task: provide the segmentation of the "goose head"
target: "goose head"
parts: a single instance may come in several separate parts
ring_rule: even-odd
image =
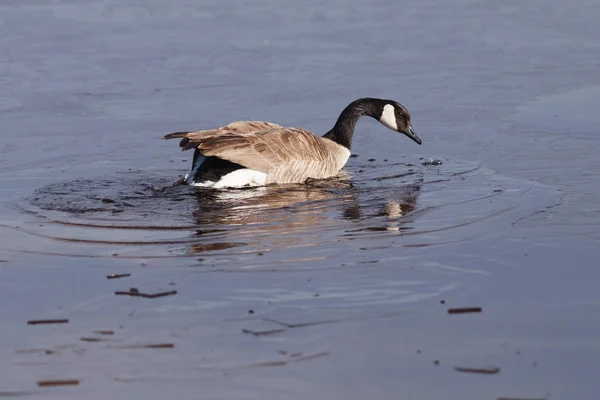
[[[422,140],[418,137],[413,128],[410,121],[410,115],[407,109],[399,103],[392,100],[383,100],[377,103],[379,103],[376,108],[374,118],[378,119],[380,123],[392,130],[396,131],[405,135],[421,146]]]

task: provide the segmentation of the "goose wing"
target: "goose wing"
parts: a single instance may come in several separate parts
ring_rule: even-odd
[[[182,138],[180,145],[184,151],[196,146],[190,142],[191,137],[205,137],[222,134],[228,134],[251,135],[258,131],[282,128],[282,126],[274,123],[262,121],[236,121],[222,127],[214,129],[205,130],[190,132],[191,131],[169,133],[162,138],[165,139]]]
[[[217,129],[193,132],[178,136],[183,138],[180,144],[184,149],[191,148],[197,148],[206,156],[215,156],[244,166],[250,169],[266,173],[274,173],[280,176],[290,173],[296,175],[301,172],[303,176],[311,170],[310,176],[330,175],[337,172],[347,160],[349,152],[331,140],[319,137],[307,130],[296,128],[285,128],[271,122],[245,121],[237,121]]]

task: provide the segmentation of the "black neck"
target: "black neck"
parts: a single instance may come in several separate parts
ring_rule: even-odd
[[[350,150],[351,148],[354,131],[357,121],[363,116],[370,116],[377,119],[379,117],[381,105],[379,104],[382,100],[370,98],[361,98],[349,104],[341,113],[336,123],[332,129],[322,136],[329,139],[330,139]]]

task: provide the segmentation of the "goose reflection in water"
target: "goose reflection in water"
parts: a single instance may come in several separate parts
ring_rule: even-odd
[[[268,225],[272,229],[285,229],[285,226],[273,225],[283,220],[294,219],[297,223],[311,225],[317,221],[312,218],[331,211],[335,206],[353,201],[358,193],[346,176],[341,175],[336,179],[330,179],[326,181],[312,181],[302,185],[280,185],[222,191],[199,189],[194,193],[198,208],[193,214],[194,219],[198,225],[212,224],[239,225],[248,225],[255,224]],[[295,216],[301,216],[304,218],[291,218]],[[323,216],[316,219],[327,218]]]
[[[408,184],[395,187],[359,188],[344,175],[334,179],[310,182],[304,185],[265,187],[231,191],[198,190],[193,193],[198,207],[192,214],[197,225],[196,236],[204,242],[192,245],[190,250],[196,254],[211,251],[244,246],[258,246],[272,250],[282,248],[312,246],[324,241],[334,241],[346,236],[347,231],[396,231],[410,228],[401,226],[417,218],[411,214],[415,209],[421,188],[421,184]]]

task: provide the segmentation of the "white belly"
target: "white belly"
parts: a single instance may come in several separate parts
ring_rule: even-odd
[[[217,188],[234,188],[247,187],[264,186],[266,183],[266,174],[261,172],[249,169],[239,169],[223,176],[216,182],[209,181],[192,183],[193,186]]]

